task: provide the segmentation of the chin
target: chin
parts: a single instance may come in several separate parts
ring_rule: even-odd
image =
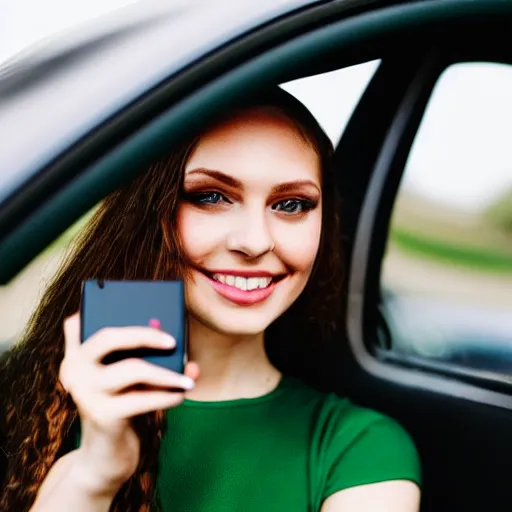
[[[264,332],[274,319],[270,319],[262,318],[258,315],[251,312],[219,312],[213,319],[210,314],[206,315],[192,313],[193,318],[211,330],[220,334],[236,337],[243,336],[256,336]]]

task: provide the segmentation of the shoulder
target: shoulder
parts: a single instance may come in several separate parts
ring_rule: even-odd
[[[369,441],[376,442],[380,440],[393,441],[398,443],[410,441],[410,436],[398,422],[390,417],[378,411],[356,405],[349,399],[340,397],[331,393],[323,396],[322,407],[322,419],[325,423],[322,428],[331,431],[332,437],[332,442],[339,443],[342,439],[348,448],[362,443],[364,447]]]
[[[420,463],[417,451],[411,436],[397,421],[375,410],[355,405],[349,398],[340,397],[333,393],[323,393],[299,384],[297,386],[305,400],[314,403],[314,419],[312,427],[311,444],[312,456],[323,475],[324,498],[340,490],[360,485],[395,480],[408,480],[420,485],[421,481]]]
[[[339,438],[345,437],[349,440],[355,441],[361,435],[370,431],[386,436],[393,435],[400,437],[409,437],[399,423],[388,416],[375,410],[356,405],[349,398],[339,396],[332,392],[328,393],[320,391],[309,386],[296,379],[287,377],[287,388],[293,391],[295,399],[302,408],[308,408],[314,411],[315,421],[325,434]]]
[[[329,438],[325,439],[324,449],[328,454],[328,461],[330,478],[327,484],[326,495],[348,488],[362,485],[395,480],[408,480],[421,485],[421,469],[419,457],[414,443],[408,432],[395,420],[377,411],[356,406],[347,399],[343,400],[331,395],[328,400],[330,412]]]

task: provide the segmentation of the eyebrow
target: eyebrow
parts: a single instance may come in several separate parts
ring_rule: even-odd
[[[215,170],[203,168],[197,168],[186,173],[186,175],[200,174],[208,176],[221,182],[231,187],[243,189],[243,183],[239,180],[218,170]],[[280,193],[292,191],[302,187],[311,187],[320,192],[318,185],[314,182],[310,180],[296,180],[298,181],[289,182],[276,185],[273,189],[273,193]]]
[[[186,175],[201,174],[206,175],[234,188],[243,188],[242,182],[220,171],[203,168],[198,168],[193,170],[186,173]]]

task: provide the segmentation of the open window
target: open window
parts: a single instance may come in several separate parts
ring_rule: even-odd
[[[409,154],[393,210],[381,278],[383,313],[390,331],[392,352],[409,359],[419,358],[428,364],[460,373],[480,374],[487,379],[509,381],[512,370],[512,152],[510,141],[512,130],[512,65],[487,62],[465,62],[449,66],[442,74],[436,84]]]

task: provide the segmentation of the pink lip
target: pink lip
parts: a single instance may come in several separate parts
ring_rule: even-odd
[[[210,282],[217,293],[226,299],[240,306],[248,306],[256,304],[263,301],[269,297],[274,290],[277,283],[273,282],[266,288],[247,291],[242,290],[233,286],[228,285],[215,280],[204,274],[203,274]],[[261,272],[256,275],[263,277],[265,275]],[[241,275],[248,276],[247,272],[245,272]],[[231,270],[229,275],[235,275]]]

